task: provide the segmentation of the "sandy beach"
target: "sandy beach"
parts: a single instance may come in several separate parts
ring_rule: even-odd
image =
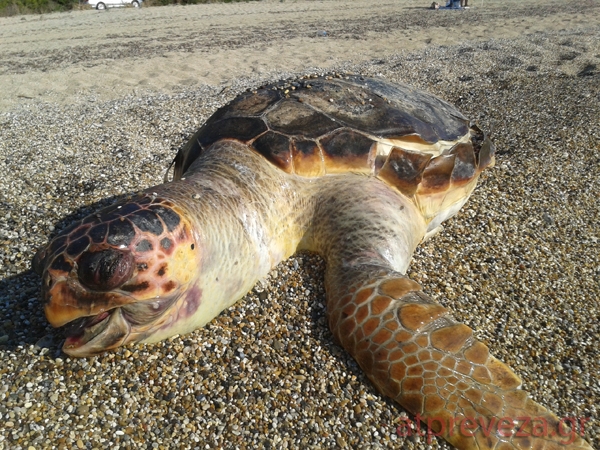
[[[31,260],[37,248],[75,219],[122,196],[159,183],[174,154],[211,113],[245,89],[292,76],[338,72],[359,73],[407,83],[439,95],[491,133],[498,150],[496,167],[485,172],[471,200],[443,231],[418,249],[409,272],[428,294],[447,307],[520,376],[534,399],[562,417],[589,418],[583,436],[595,448],[600,448],[600,367],[598,347],[600,336],[600,2],[563,2],[556,0],[474,0],[466,11],[429,11],[427,1],[402,0],[373,2],[365,0],[289,0],[94,11],[0,18],[0,408],[0,449],[85,448],[452,448],[442,440],[397,436],[395,429],[407,413],[375,391],[353,360],[334,342],[326,324],[322,259],[303,253],[278,266],[264,282],[202,330],[155,345],[136,345],[92,359],[72,359],[61,353],[61,334],[46,323],[39,302],[41,279],[31,271]]]
[[[31,99],[65,102],[94,93],[101,100],[120,98],[126,94],[171,93],[197,85],[225,86],[239,79],[271,79],[282,73],[294,73],[314,67],[326,68],[349,62],[356,63],[385,58],[398,53],[422,50],[440,45],[454,45],[462,41],[476,42],[491,39],[510,39],[552,30],[559,31],[577,27],[594,27],[598,20],[594,15],[596,3],[591,1],[581,3],[500,1],[472,2],[473,8],[463,14],[452,11],[428,11],[423,3],[412,0],[380,1],[374,9],[370,1],[266,1],[181,7],[143,8],[138,11],[115,9],[102,13],[91,10],[49,15],[0,18],[0,86],[0,107],[4,109]]]

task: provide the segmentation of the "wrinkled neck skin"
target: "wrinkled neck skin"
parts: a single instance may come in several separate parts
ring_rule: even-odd
[[[291,177],[268,163],[245,146],[234,141],[221,141],[211,147],[190,167],[181,180],[149,189],[160,197],[170,200],[181,210],[189,221],[199,252],[197,267],[190,265],[195,274],[178,302],[177,311],[171,314],[160,328],[141,337],[141,342],[156,342],[173,335],[187,333],[204,325],[244,295],[277,264],[295,252],[301,238],[308,226],[310,217],[306,214],[310,202],[299,189],[299,179]]]
[[[187,171],[182,180],[154,188],[160,196],[170,200],[186,213],[199,249],[198,269],[182,297],[178,309],[161,327],[145,337],[142,342],[156,342],[172,335],[187,333],[204,325],[243,296],[274,267],[300,249],[318,252],[326,259],[328,266],[344,269],[364,264],[383,267],[405,273],[414,250],[425,234],[426,224],[413,204],[376,178],[355,174],[329,175],[315,180],[287,174],[275,167],[240,143],[233,141],[221,141],[208,149]]]
[[[328,271],[335,270],[353,269],[365,265],[384,268],[404,274],[408,268],[414,251],[425,235],[427,226],[422,216],[412,202],[376,178],[363,175],[330,176],[318,190],[311,225],[298,248],[319,252],[326,259]]]

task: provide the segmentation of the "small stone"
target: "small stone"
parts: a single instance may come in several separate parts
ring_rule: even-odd
[[[548,213],[544,212],[542,216],[544,222],[548,225],[552,225],[554,222],[554,220]]]

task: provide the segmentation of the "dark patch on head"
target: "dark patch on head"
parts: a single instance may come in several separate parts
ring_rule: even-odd
[[[48,253],[54,253],[59,249],[64,247],[67,241],[67,236],[63,236],[55,238],[52,242],[51,242]]]
[[[83,226],[83,224],[80,228],[73,232],[69,234],[69,239],[70,241],[74,241],[78,238],[84,235],[89,228],[89,226]]]
[[[163,286],[163,292],[166,293],[170,292],[171,291],[176,288],[176,284],[174,281],[170,280]]]
[[[291,171],[291,156],[290,140],[288,137],[281,134],[269,131],[254,141],[252,145],[256,150],[259,153],[278,167],[288,172]]]
[[[317,138],[334,130],[341,126],[324,114],[300,102],[296,99],[288,99],[281,101],[277,106],[267,114],[266,118],[271,129],[289,135],[301,135],[310,138]]]
[[[61,271],[66,273],[70,272],[72,268],[72,264],[65,259],[63,254],[60,254],[55,258],[50,267],[51,269]]]
[[[151,233],[157,236],[161,235],[164,229],[162,224],[160,220],[157,215],[153,212],[149,210],[140,210],[135,213],[128,216],[131,221],[135,225],[142,231]]]
[[[121,289],[122,290],[132,293],[145,290],[149,287],[149,285],[148,281],[144,281],[140,283],[135,285],[130,285],[122,286]]]
[[[157,275],[161,277],[165,274],[166,270],[166,265],[162,265],[158,271],[157,270]]]
[[[123,215],[126,215],[134,212],[139,210],[140,206],[136,203],[127,203],[123,205],[117,211]]]
[[[108,244],[118,246],[122,245],[126,246],[130,244],[135,235],[135,231],[133,225],[128,220],[122,219],[118,219],[110,223],[109,227],[109,231],[107,240]]]
[[[97,211],[94,215],[96,216],[100,215],[101,216],[105,216],[115,212],[120,205],[118,203],[114,203],[112,204],[107,206]]]
[[[87,249],[90,243],[90,240],[88,236],[84,236],[80,238],[69,244],[66,250],[67,254],[72,257],[76,257],[77,256]]]
[[[195,249],[195,245],[193,242],[191,245],[191,250],[194,250]]]
[[[394,146],[385,164],[378,174],[379,177],[398,189],[406,195],[410,196],[415,193],[422,178],[422,173],[431,158],[431,155],[415,151],[404,150]]]
[[[160,242],[161,247],[166,250],[168,250],[172,245],[172,241],[168,238],[164,237]]]
[[[82,224],[90,224],[98,221],[98,218],[96,216],[96,214],[93,214],[83,219]]]
[[[76,222],[70,225],[66,228],[60,231],[60,235],[64,235],[65,236],[69,234],[75,230],[79,225],[80,227],[81,222]]]
[[[168,230],[172,232],[176,229],[180,222],[180,218],[178,214],[173,210],[160,205],[153,205],[148,208],[153,210],[163,221]]]
[[[112,211],[109,213],[101,213],[99,218],[101,222],[105,222],[107,223],[115,220],[122,219],[123,216],[120,213],[116,211]]]
[[[197,135],[197,139],[201,146],[205,148],[210,145],[224,138],[231,138],[246,142],[267,130],[267,126],[262,119],[250,117],[234,117],[215,121],[209,120]]]
[[[124,252],[113,249],[108,249],[98,252],[87,252],[83,254],[79,261],[78,274],[80,282],[84,285],[97,291],[109,291],[120,286],[129,279],[133,271],[134,259],[130,252]]]
[[[89,230],[88,235],[94,243],[100,243],[104,242],[108,228],[108,226],[105,222],[95,226]]]
[[[135,248],[137,252],[144,252],[149,251],[153,249],[151,242],[145,239],[137,243],[136,248]]]

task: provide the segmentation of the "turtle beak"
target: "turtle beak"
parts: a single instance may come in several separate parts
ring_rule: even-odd
[[[67,325],[66,330],[67,337],[63,346],[63,351],[70,356],[77,357],[83,357],[92,356],[118,347],[126,343],[127,339],[130,334],[131,328],[123,316],[121,308],[117,308],[110,311],[94,316],[81,318]]]

